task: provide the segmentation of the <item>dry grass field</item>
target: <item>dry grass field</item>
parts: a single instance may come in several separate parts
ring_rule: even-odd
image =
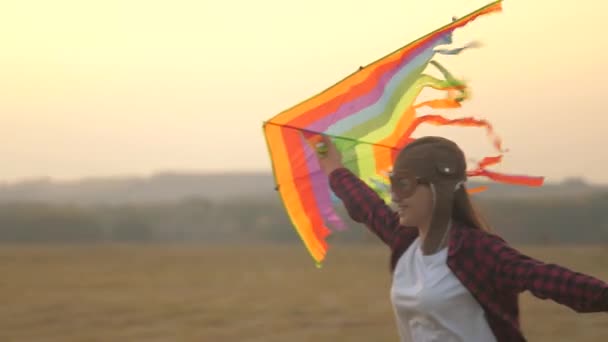
[[[332,249],[323,268],[317,270],[301,245],[282,246],[120,245],[92,245],[88,246],[0,246],[0,341],[84,341],[348,341],[397,341],[397,335],[388,296],[389,276],[387,269],[387,251],[380,246],[337,246]],[[608,314],[577,314],[565,307],[524,294],[521,299],[523,328],[530,341],[608,341]],[[561,264],[608,281],[608,247],[522,247],[521,250],[535,257]]]

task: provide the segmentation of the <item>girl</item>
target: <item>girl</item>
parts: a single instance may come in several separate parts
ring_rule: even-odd
[[[368,186],[342,165],[340,153],[328,138],[324,137],[326,152],[318,155],[321,168],[328,175],[331,188],[343,202],[350,217],[357,222],[364,224],[391,249],[392,286],[390,295],[401,341],[525,341],[519,325],[518,294],[526,290],[543,299],[550,299],[580,312],[608,312],[608,284],[589,276],[575,272],[555,264],[547,264],[522,254],[495,235],[490,232],[475,210],[465,188],[466,164],[463,152],[453,141],[439,137],[426,137],[418,139],[406,146],[398,155],[390,179],[393,202],[399,210],[394,211]]]

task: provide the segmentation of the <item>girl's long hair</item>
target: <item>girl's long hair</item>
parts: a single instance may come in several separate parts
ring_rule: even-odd
[[[482,216],[479,209],[472,201],[465,187],[461,186],[455,193],[452,214],[454,219],[463,223],[469,227],[486,231],[492,231],[491,227],[487,223],[487,222]]]

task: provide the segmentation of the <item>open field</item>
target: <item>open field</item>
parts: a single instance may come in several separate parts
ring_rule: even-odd
[[[387,251],[379,245],[334,246],[322,270],[315,268],[306,251],[299,245],[236,246],[160,245],[0,246],[0,341],[316,341],[397,341],[397,335],[388,296],[389,282]],[[608,341],[608,314],[578,314],[553,302],[540,300],[525,294],[522,298],[522,320],[525,332],[530,341]],[[522,251],[539,258],[608,280],[608,246],[598,247],[521,247]]]

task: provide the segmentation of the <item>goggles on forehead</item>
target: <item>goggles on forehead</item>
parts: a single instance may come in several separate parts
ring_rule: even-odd
[[[417,176],[410,172],[403,170],[396,172],[391,172],[389,175],[390,185],[392,194],[397,198],[406,198],[412,196],[415,192],[418,185],[423,184],[429,184],[429,182]]]

